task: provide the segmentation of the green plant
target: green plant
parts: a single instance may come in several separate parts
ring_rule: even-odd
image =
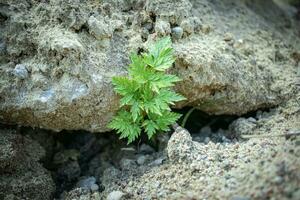
[[[130,56],[131,62],[129,69],[129,77],[113,77],[112,82],[114,86],[114,90],[121,96],[120,103],[120,110],[114,118],[109,124],[108,127],[116,130],[119,135],[120,133],[120,138],[127,138],[129,144],[139,137],[142,131],[146,133],[149,139],[151,139],[153,135],[159,131],[168,131],[170,125],[175,123],[182,115],[172,112],[169,106],[179,101],[185,100],[185,97],[172,91],[171,88],[177,82],[181,80],[177,76],[166,73],[166,70],[171,67],[175,60],[173,56],[173,51],[170,38],[166,37],[151,45],[148,52],[141,55],[133,54]]]

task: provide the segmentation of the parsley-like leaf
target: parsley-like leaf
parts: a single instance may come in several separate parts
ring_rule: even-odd
[[[170,125],[176,122],[181,115],[176,113],[171,112],[170,106],[179,101],[186,100],[182,95],[176,93],[170,89],[175,83],[181,80],[177,76],[165,73],[166,70],[171,67],[175,60],[173,56],[173,51],[170,38],[163,38],[150,47],[149,52],[141,55],[132,54],[130,57],[131,63],[129,67],[129,72],[128,77],[115,77],[111,80],[114,86],[114,90],[121,96],[120,103],[121,109],[109,124],[108,127],[115,130],[120,136],[120,138],[127,138],[129,144],[134,141],[140,136],[143,129],[150,140],[157,131],[168,131]]]

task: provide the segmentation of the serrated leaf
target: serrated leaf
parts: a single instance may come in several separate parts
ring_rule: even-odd
[[[139,86],[136,81],[130,79],[126,77],[113,77],[112,80],[113,85],[115,86],[114,89],[117,93],[123,96],[129,95],[133,95],[139,88]]]
[[[134,102],[131,107],[130,111],[131,111],[132,116],[134,123],[138,118],[138,117],[140,114],[140,107],[138,102]]]
[[[148,136],[148,139],[151,139],[152,137],[159,128],[155,122],[151,120],[145,120],[142,125],[143,125]]]
[[[150,80],[151,80],[150,85],[152,90],[158,93],[159,91],[159,89],[163,88],[170,87],[174,86],[174,83],[180,81],[181,81],[181,79],[174,75],[165,74],[161,73],[156,73],[156,74],[152,76]]]
[[[129,112],[122,110],[120,111],[119,111],[115,117],[108,125],[108,127],[116,130],[119,135],[120,133],[120,139],[125,138],[129,139],[128,140],[128,144],[135,140],[135,139],[139,137],[140,133],[141,133],[140,122],[133,122],[131,115]]]
[[[163,117],[156,117],[155,122],[158,126],[160,130],[165,131],[170,131],[169,126],[177,121],[181,116],[181,114],[176,113],[167,111],[163,113]]]
[[[133,99],[134,95],[132,93],[131,95],[127,95],[121,98],[120,101],[120,107],[123,107],[125,105],[132,105],[133,100],[134,98]]]
[[[173,50],[171,47],[171,40],[169,36],[158,41],[151,47],[149,51],[149,55],[144,55],[144,59],[148,65],[149,65],[155,69],[156,70],[160,71],[164,71],[169,68],[171,67],[175,60],[175,59],[173,56]]]
[[[165,131],[169,130],[170,125],[176,122],[180,116],[179,114],[171,112],[170,105],[185,99],[184,97],[169,89],[171,87],[180,80],[177,76],[163,73],[165,70],[172,66],[175,60],[173,56],[173,51],[170,38],[163,38],[155,43],[150,49],[148,53],[144,53],[141,55],[132,54],[130,57],[131,63],[129,67],[129,77],[114,77],[112,81],[115,91],[122,96],[120,100],[120,105],[121,109],[109,124],[108,127],[115,129],[118,134],[120,134],[120,138],[127,138],[129,144],[139,137],[143,128],[147,134],[149,139],[159,130]]]

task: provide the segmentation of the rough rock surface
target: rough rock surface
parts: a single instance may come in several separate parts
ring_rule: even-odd
[[[104,171],[102,178],[105,191],[100,195],[107,196],[113,191],[122,191],[127,199],[221,199],[230,199],[234,200],[239,199],[258,199],[290,199],[295,200],[299,199],[300,169],[300,137],[294,137],[287,138],[283,137],[274,137],[275,135],[287,133],[291,131],[300,131],[300,94],[296,99],[288,101],[284,106],[274,109],[269,112],[258,112],[255,117],[257,126],[253,127],[246,124],[237,122],[243,120],[239,119],[232,123],[231,127],[237,136],[244,135],[245,131],[254,137],[250,139],[244,140],[239,137],[228,142],[217,143],[210,141],[207,143],[193,141],[193,139],[185,129],[179,128],[172,134],[167,147],[168,158],[160,165],[149,167],[149,163],[142,166],[134,167],[126,171],[110,168]]]
[[[0,132],[0,199],[31,199],[35,200],[44,199],[52,199],[55,190],[55,186],[50,174],[38,161],[45,156],[45,150],[35,141],[16,133],[14,131],[7,129],[2,129]]]
[[[68,129],[73,130],[83,129],[95,132],[107,131],[106,125],[118,108],[118,98],[112,90],[111,77],[117,75],[125,75],[128,62],[128,52],[144,49],[147,43],[153,39],[161,36],[172,35],[177,59],[175,66],[171,71],[184,79],[175,89],[187,97],[187,101],[177,105],[179,107],[190,105],[212,114],[242,114],[252,110],[274,106],[293,95],[296,89],[294,85],[299,51],[299,23],[295,21],[273,1],[239,1],[153,0],[107,0],[101,1],[59,0],[43,1],[27,0],[21,1],[1,0],[0,8],[0,121],[13,124],[19,124],[56,130]]]

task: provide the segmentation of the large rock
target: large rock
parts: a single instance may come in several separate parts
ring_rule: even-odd
[[[76,130],[81,129],[97,132],[107,131],[106,126],[118,108],[118,96],[112,91],[111,78],[116,75],[126,75],[129,52],[145,49],[147,43],[157,36],[170,35],[174,37],[174,44],[177,60],[172,73],[178,74],[183,80],[175,89],[187,97],[187,101],[177,105],[178,108],[185,106],[194,106],[210,114],[242,114],[256,109],[274,106],[293,95],[297,61],[293,55],[298,55],[299,39],[296,35],[300,25],[271,1],[257,2],[241,1],[237,2],[180,0],[175,1],[167,0],[144,1],[140,0],[127,1],[121,0],[116,1],[108,0],[98,3],[88,1],[54,0],[49,2],[26,0],[21,3],[10,0],[4,0],[0,5],[0,122],[40,127],[59,131],[63,129]],[[174,27],[182,31],[179,38],[174,31]]]
[[[51,175],[39,162],[45,155],[45,150],[35,141],[16,133],[12,130],[6,129],[0,131],[0,199],[32,199],[36,200],[41,199],[52,199],[55,188]]]

